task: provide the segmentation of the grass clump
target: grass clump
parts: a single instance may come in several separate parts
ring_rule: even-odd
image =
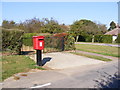
[[[11,76],[17,73],[23,72],[27,72],[32,69],[35,69],[46,70],[43,68],[35,65],[37,64],[31,59],[27,56],[21,55],[11,55],[9,56],[3,56],[1,61],[0,59],[0,62],[2,62],[2,81]]]

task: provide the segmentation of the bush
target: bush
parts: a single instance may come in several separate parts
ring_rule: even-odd
[[[64,50],[75,50],[75,41],[74,37],[70,35],[66,35],[65,38],[64,46]]]
[[[93,35],[85,35],[85,42],[92,42],[92,39]]]
[[[33,44],[32,40],[32,36],[36,36],[38,34],[36,33],[24,33],[23,38],[23,44],[26,46],[32,46]]]
[[[104,43],[112,43],[112,35],[95,35],[95,42]]]
[[[103,35],[103,38],[102,43],[112,43],[112,35]]]
[[[120,34],[118,34],[118,36],[116,40],[116,43],[120,43]]]
[[[70,34],[66,33],[57,33],[59,34],[54,34],[55,37],[59,37],[60,38],[61,36],[61,41],[60,39],[59,43],[64,44],[64,50],[74,50],[75,48],[75,44],[74,46],[75,41],[74,37]],[[62,38],[63,36],[64,40]],[[62,48],[63,50],[63,47]]]
[[[10,51],[13,55],[13,53],[18,54],[22,53],[21,52],[22,42],[22,36],[24,32],[19,30],[7,29],[2,29],[2,50],[5,51]]]
[[[103,36],[105,35],[95,35],[94,40],[96,42],[102,43],[103,41]]]

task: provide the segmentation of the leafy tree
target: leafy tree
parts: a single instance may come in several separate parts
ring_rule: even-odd
[[[24,29],[26,33],[27,32],[32,33],[34,32],[38,32],[36,33],[42,32],[42,29],[44,25],[44,22],[39,20],[38,18],[32,18],[34,19],[27,20],[19,25],[19,27]]]
[[[108,31],[114,30],[112,29],[116,28],[116,25],[114,21],[113,20],[110,24],[110,29],[109,27]]]
[[[50,20],[46,18],[45,19],[45,25],[42,31],[43,32],[47,33],[45,32],[53,34],[54,33],[58,33],[63,32],[62,28],[60,26],[57,21],[55,21],[52,17]]]
[[[13,21],[3,20],[2,25],[2,27],[8,29],[15,28],[16,27],[16,23]]]
[[[90,35],[94,35],[99,33],[99,30],[97,25],[95,25],[97,24],[89,20],[81,19],[83,20],[75,21],[70,27],[71,30],[70,31],[75,38],[76,36],[78,40],[78,37],[80,35],[85,35],[83,34],[87,35],[85,34]],[[76,41],[77,41],[77,40],[76,40]]]
[[[70,29],[68,24],[68,26],[64,24],[63,24],[59,26],[61,27],[61,28],[64,32],[68,32]]]
[[[72,29],[70,31],[76,34],[77,35],[88,34],[92,34],[93,35],[98,33],[99,31],[98,30],[98,26],[93,22],[92,21],[83,19],[84,20],[76,21],[72,24],[70,28]]]
[[[107,28],[106,25],[102,24],[98,24],[99,34],[105,34],[107,32]]]

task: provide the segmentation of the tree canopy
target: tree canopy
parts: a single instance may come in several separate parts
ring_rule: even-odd
[[[83,20],[76,21],[70,26],[70,30],[71,28],[70,32],[73,33],[74,36],[86,34],[91,35],[101,34],[105,33],[106,29],[107,30],[105,26],[106,25],[98,25],[95,23],[89,20],[81,19]]]
[[[116,24],[113,20],[110,24],[110,29],[109,27],[108,31],[114,30],[112,29],[116,28]]]

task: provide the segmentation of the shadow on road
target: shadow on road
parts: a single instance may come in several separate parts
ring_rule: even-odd
[[[95,87],[100,88],[116,88],[120,87],[120,82],[119,77],[120,77],[117,72],[113,75],[113,76],[108,74],[108,73],[105,72],[103,73],[107,75],[100,75],[103,77],[99,80],[94,80],[97,84],[96,83]],[[106,77],[107,80],[105,80]]]
[[[42,66],[43,66],[53,58],[49,57],[46,57],[44,58],[43,58],[42,62]]]

